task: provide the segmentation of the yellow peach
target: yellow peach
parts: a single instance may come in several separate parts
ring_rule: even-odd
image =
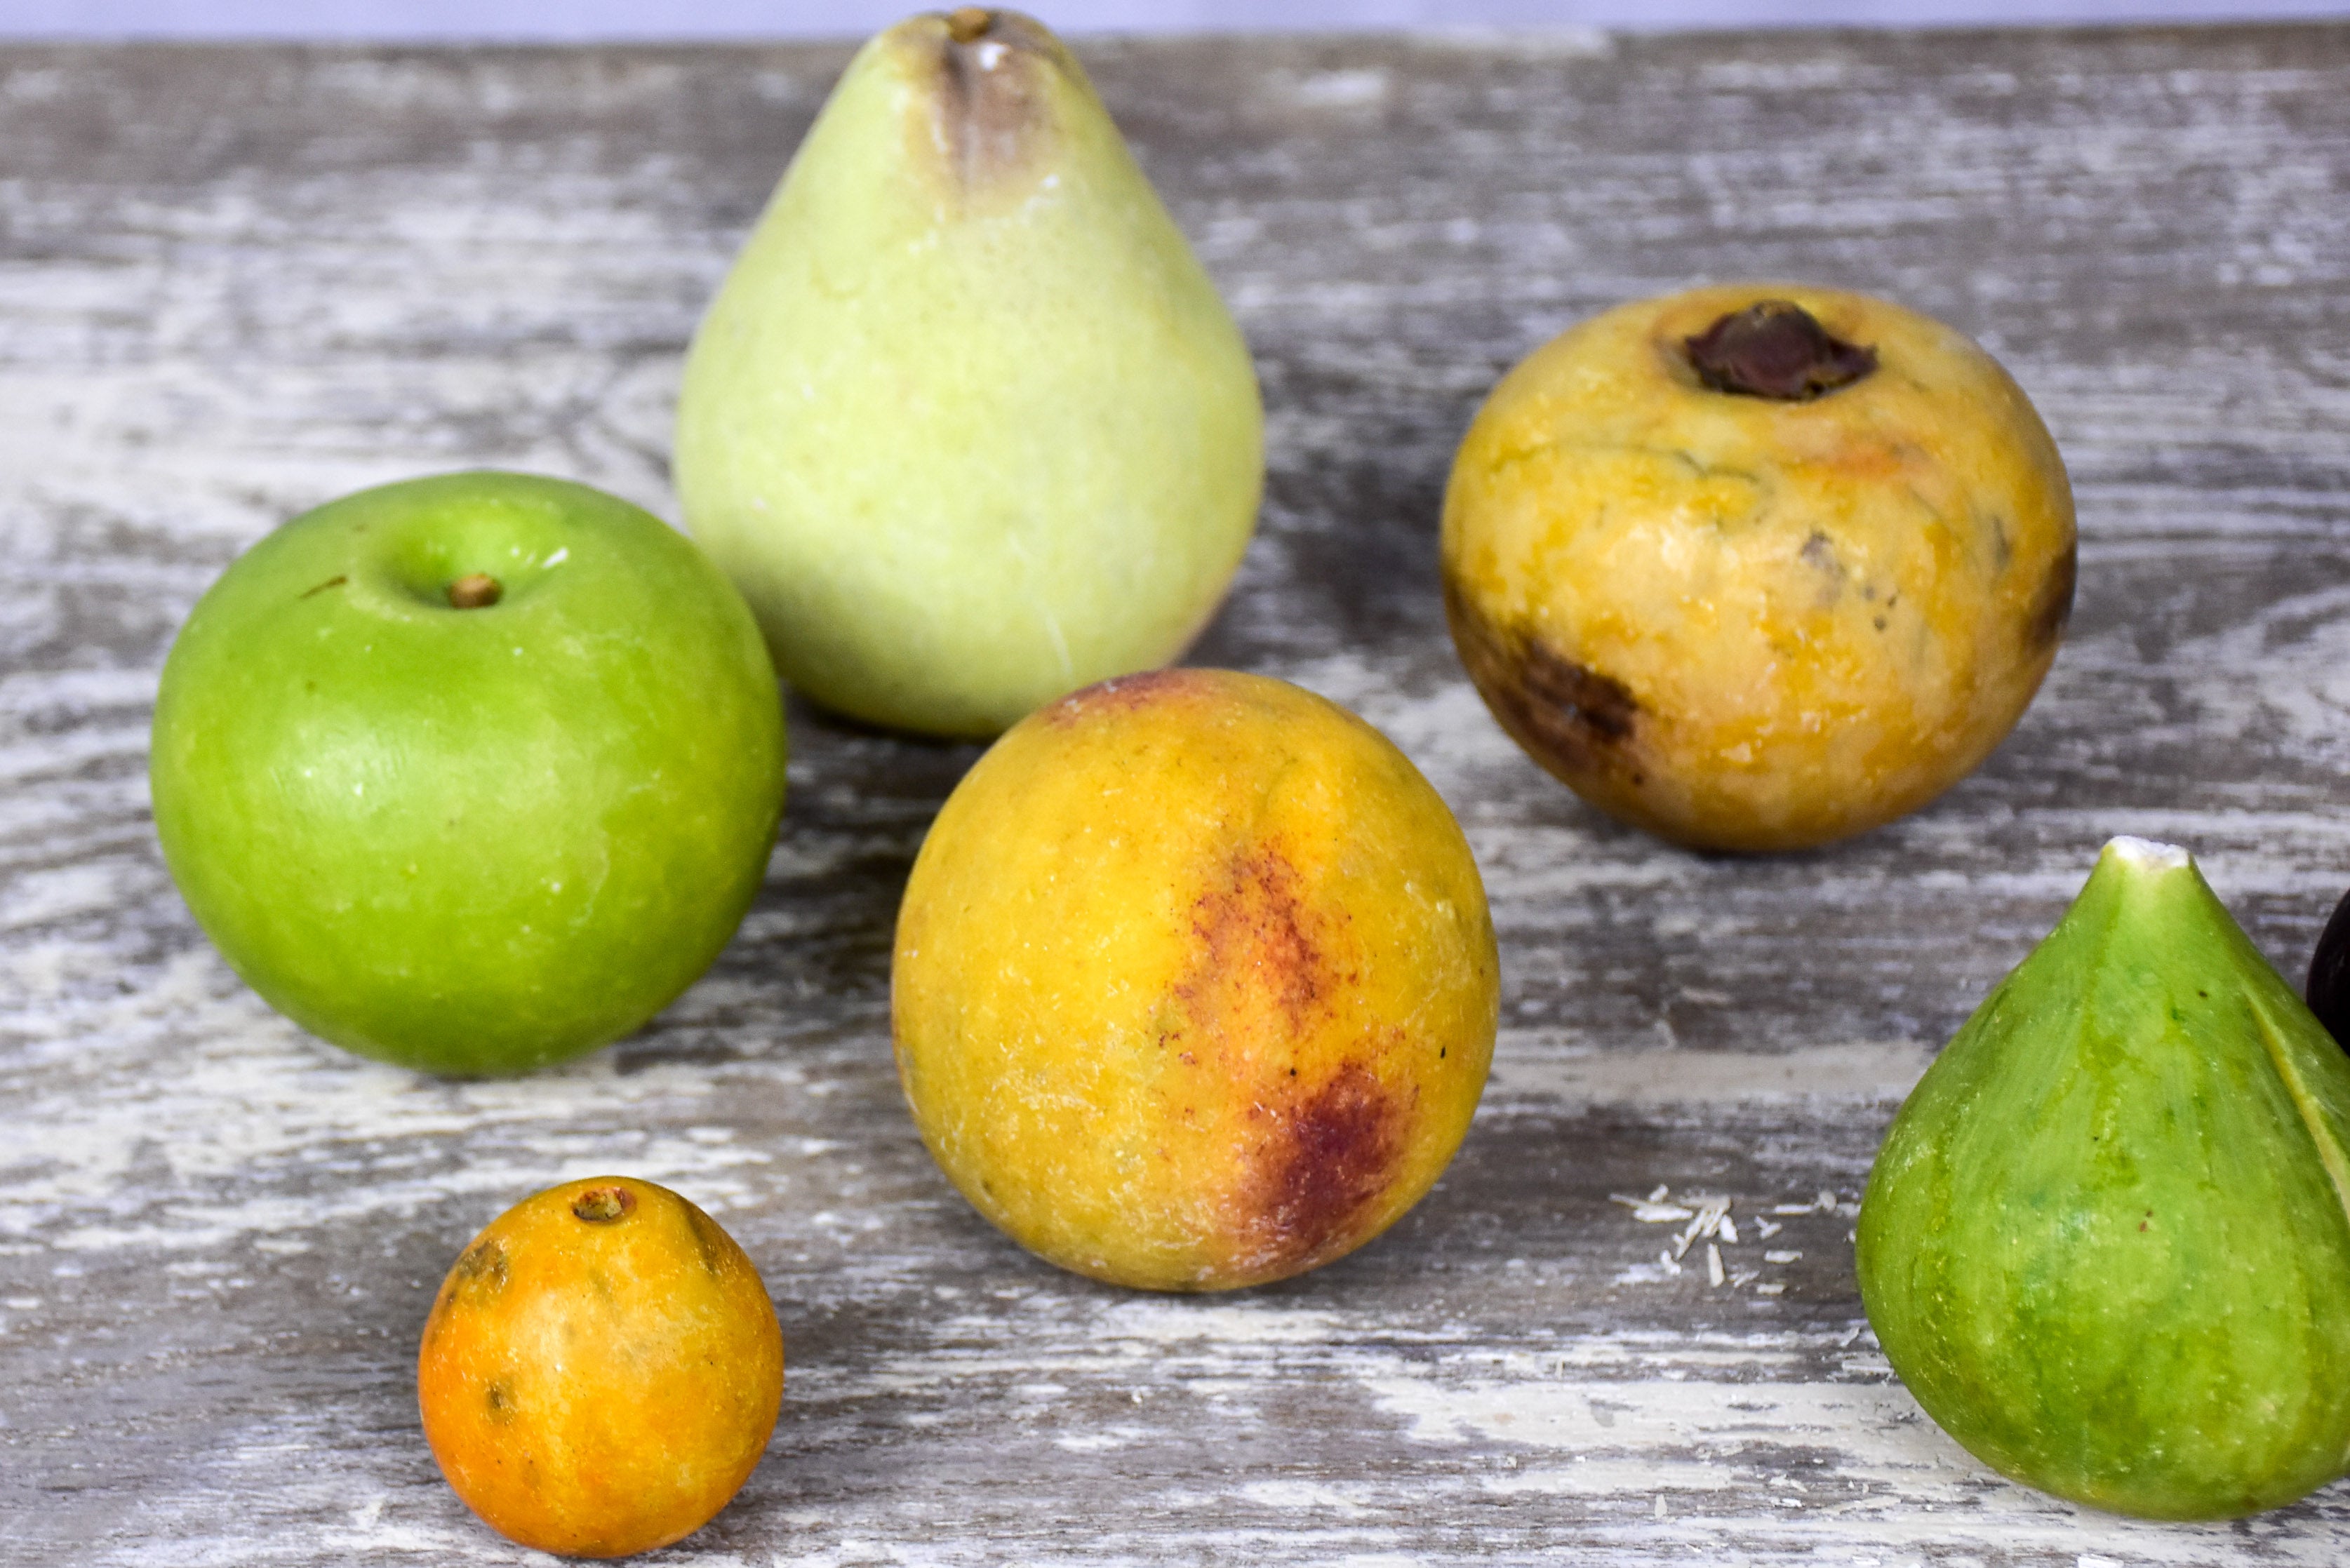
[[[1687,846],[1739,850],[1789,850],[1860,833],[1917,808],[1972,771],[2011,730],[2048,670],[2072,605],[2076,552],[2072,496],[2057,450],[2026,398],[1993,359],[1960,334],[1919,314],[1864,296],[1783,284],[1708,287],[1615,308],[1570,330],[1532,355],[1500,383],[1466,432],[1445,495],[1441,553],[1448,614],[1462,660],[1498,721],[1545,767],[1602,810]]]
[[[1381,1232],[1425,1193],[1458,1148],[1486,1079],[1497,1020],[1498,967],[1492,927],[1471,851],[1441,799],[1393,744],[1344,709],[1283,681],[1228,671],[1177,670],[1105,681],[1045,707],[1005,733],[954,791],[921,847],[901,907],[892,978],[893,1024],[900,1078],[924,1142],[951,1181],[989,1220],[1050,1262],[1100,1280],[1160,1291],[1215,1291],[1284,1278],[1338,1258]]]

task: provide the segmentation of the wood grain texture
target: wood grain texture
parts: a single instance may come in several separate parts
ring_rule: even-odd
[[[1250,336],[1272,415],[1265,524],[1200,659],[1285,675],[1359,710],[1410,752],[1459,812],[1486,872],[1503,947],[1505,1032],[1481,1117],[1445,1183],[1385,1240],[1311,1278],[1226,1298],[1158,1300],[1087,1284],[1018,1254],[964,1208],[924,1157],[898,1097],[886,1036],[887,959],[896,896],[929,818],[974,753],[858,733],[795,709],[791,802],[764,894],[718,968],[641,1035],[571,1068],[514,1083],[450,1085],[359,1063],[300,1035],[230,977],[170,888],[148,822],[143,749],[157,668],[187,607],[236,551],[292,514],[360,484],[473,464],[536,468],[609,487],[665,513],[670,414],[686,335],[846,54],[831,49],[0,48],[0,1561],[237,1564],[517,1563],[441,1485],[416,1427],[411,1357],[433,1286],[474,1229],[543,1184],[613,1168],[671,1183],[720,1216],[765,1272],[790,1347],[785,1411],[767,1461],[730,1511],[662,1560],[683,1563],[2338,1563],[2350,1551],[2350,1488],[2237,1526],[2158,1529],[2092,1515],[1997,1480],[1933,1430],[1874,1353],[1850,1269],[1850,1209],[1892,1106],[1982,992],[2053,922],[2110,833],[2178,840],[2293,977],[2350,867],[2350,28],[1551,40],[1542,44],[1212,40],[1088,45],[1085,60]],[[2062,442],[2080,496],[2084,572],[2071,637],[2039,701],[1985,769],[1922,815],[1839,849],[1762,861],[1690,857],[1595,817],[1526,762],[1486,717],[1451,651],[1435,588],[1436,505],[1453,442],[1499,371],[1563,326],[1622,297],[1735,275],[1801,277],[1886,293],[1969,330],[2011,366]],[[1620,1202],[1659,1186],[1732,1201],[1723,1282]]]

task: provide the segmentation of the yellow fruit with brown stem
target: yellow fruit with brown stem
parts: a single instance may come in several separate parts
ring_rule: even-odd
[[[452,1489],[487,1523],[521,1544],[568,1556],[615,1557],[651,1550],[691,1534],[723,1509],[755,1469],[776,1419],[782,1393],[784,1348],[774,1309],[754,1264],[717,1222],[675,1192],[642,1179],[608,1177],[564,1183],[517,1204],[473,1238],[447,1275],[424,1328],[419,1360],[419,1400],[426,1438]]]
[[[962,1195],[1014,1240],[1058,1265],[1108,1282],[1170,1292],[1225,1289],[1284,1278],[1342,1256],[1385,1230],[1430,1189],[1461,1141],[1487,1075],[1497,1020],[1499,965],[1485,897],[1469,846],[1440,798],[1393,744],[1344,709],[1283,681],[1230,671],[1180,670],[1114,679],[1047,705],[1006,733],[955,790],[922,845],[903,900],[892,977],[892,1020],[901,1081],[926,1145]]]
[[[1981,348],[1933,319],[1866,296],[1786,285],[1733,284],[1625,305],[1583,323],[1535,352],[1503,379],[1471,425],[1444,498],[1442,559],[1447,612],[1464,665],[1499,722],[1544,766],[1607,813],[1691,847],[1755,851],[1803,848],[1865,831],[1919,807],[1974,769],[2012,729],[2048,670],[2074,601],[2075,544],[2073,502],[2058,451],[2022,390]]]

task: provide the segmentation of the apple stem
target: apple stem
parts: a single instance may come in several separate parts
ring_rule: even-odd
[[[503,597],[503,587],[496,579],[485,574],[475,573],[461,576],[449,585],[446,591],[449,603],[454,608],[468,609],[495,605]]]

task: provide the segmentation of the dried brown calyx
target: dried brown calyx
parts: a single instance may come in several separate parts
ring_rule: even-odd
[[[495,605],[503,597],[503,587],[496,579],[485,574],[475,573],[459,577],[448,585],[446,595],[449,604],[454,608],[468,609]]]
[[[1856,382],[1875,371],[1878,363],[1875,348],[1848,343],[1831,336],[1810,313],[1792,302],[1771,298],[1721,317],[1702,333],[1685,339],[1683,347],[1694,371],[1704,384],[1717,391],[1787,401],[1807,401]]]
[[[578,1193],[572,1204],[572,1212],[581,1220],[592,1223],[608,1223],[624,1218],[637,1207],[634,1194],[625,1187],[598,1187]]]

